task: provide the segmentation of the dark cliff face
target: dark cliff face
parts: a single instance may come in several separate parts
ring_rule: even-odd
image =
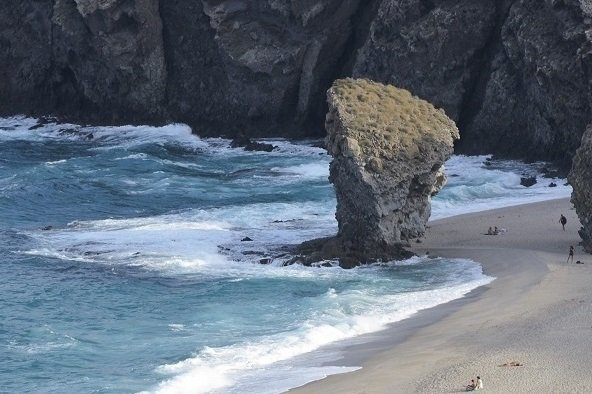
[[[246,130],[250,135],[278,135],[301,136],[321,133],[326,110],[325,93],[344,59],[355,32],[353,22],[360,11],[360,0],[289,1],[211,0],[60,0],[47,1],[25,0],[19,3],[0,5],[0,63],[2,67],[0,113],[58,114],[76,120],[107,123],[184,121],[192,125],[199,134],[232,135]]]
[[[84,116],[97,114],[98,118],[116,122],[127,118],[156,118],[161,114],[166,82],[166,73],[163,55],[162,28],[157,0],[107,0],[100,2],[92,0],[54,0],[52,19],[52,41],[53,57],[51,78],[58,111],[64,108],[68,113],[80,111]]]
[[[285,0],[251,1],[180,0],[161,2],[161,14],[164,24],[165,53],[169,76],[168,93],[170,114],[176,118],[202,126],[201,130],[208,134],[232,134],[246,130],[252,135],[306,135],[311,130],[320,131],[325,112],[324,95],[332,80],[353,30],[352,19],[358,10],[360,0],[289,1]]]
[[[52,2],[43,2],[23,1],[0,4],[0,109],[3,113],[28,112],[36,108],[41,112],[47,112],[51,85],[48,79],[52,65],[51,37],[52,25],[51,21],[52,9]]]
[[[576,0],[556,1],[529,0],[511,1],[424,1],[420,0],[394,1],[384,0],[372,25],[370,36],[358,55],[353,75],[370,77],[380,81],[393,83],[403,87],[443,108],[459,125],[462,135],[456,151],[468,153],[490,153],[532,159],[546,159],[569,162],[591,117],[590,86],[590,35],[590,17]]]
[[[473,110],[468,112],[461,122],[468,151],[483,150],[482,144],[494,146],[497,151],[534,159],[541,157],[568,163],[579,145],[583,133],[591,118],[591,82],[588,70],[591,65],[591,42],[586,36],[586,30],[590,29],[590,19],[581,11],[579,1],[550,1],[526,0],[514,3],[500,14],[500,48],[494,51],[487,75],[483,76],[484,86],[475,92]]]
[[[2,93],[0,100],[0,112],[5,113],[59,114],[76,119],[100,122],[112,122],[136,120],[155,120],[161,116],[166,82],[166,71],[164,65],[161,25],[157,0],[139,0],[115,1],[70,0],[38,1],[27,0],[19,2],[12,2],[0,6],[0,86]]]
[[[325,91],[336,78],[351,75],[398,85],[439,106],[458,124],[462,135],[456,151],[468,153],[489,153],[533,159],[541,158],[569,162],[591,117],[592,35],[592,6],[577,0],[163,0],[25,0],[0,4],[0,113],[56,114],[80,121],[108,123],[186,121],[200,134],[231,135],[243,130],[254,136],[272,135],[293,136],[324,135]]]

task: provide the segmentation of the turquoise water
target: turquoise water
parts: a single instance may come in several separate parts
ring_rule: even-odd
[[[229,141],[218,139],[202,140],[192,135],[187,125],[85,128],[74,125],[50,124],[31,130],[37,121],[25,118],[0,119],[0,347],[4,358],[0,366],[1,393],[124,393],[147,392],[172,393],[275,393],[348,368],[323,366],[320,362],[295,363],[324,345],[385,328],[387,324],[408,317],[416,311],[455,299],[493,279],[483,275],[480,265],[469,260],[415,259],[355,269],[283,267],[279,258],[267,266],[258,263],[286,245],[336,233],[335,196],[327,179],[329,158],[324,151],[304,142],[270,141],[279,147],[272,153],[247,152],[229,147]],[[433,206],[437,218],[456,213],[459,207],[481,209],[482,202],[490,207],[568,194],[567,187],[524,190],[516,185],[516,171],[535,171],[515,163],[493,171],[482,166],[483,158],[456,157],[449,162],[449,170],[458,172]]]

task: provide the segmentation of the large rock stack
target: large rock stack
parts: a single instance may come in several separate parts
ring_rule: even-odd
[[[365,80],[344,79],[336,81],[328,93],[329,111],[326,122],[327,134],[327,149],[334,158],[330,168],[330,180],[334,184],[338,202],[336,215],[339,225],[339,236],[348,239],[356,249],[369,250],[377,244],[393,245],[423,235],[427,221],[431,213],[430,197],[439,191],[445,180],[442,168],[445,161],[452,153],[454,140],[459,138],[458,130],[453,122],[441,110],[437,110],[428,102],[412,96],[408,91]]]
[[[573,188],[572,196],[571,200],[575,207],[582,226],[579,233],[583,241],[584,248],[587,252],[592,253],[592,159],[592,125],[589,125],[583,136],[580,147],[577,151],[573,161],[573,165],[570,173],[568,179]]]
[[[326,146],[333,159],[330,168],[330,179],[335,188],[337,201],[338,236],[322,244],[320,258],[339,258],[341,265],[347,267],[368,261],[389,259],[406,256],[402,248],[410,239],[422,236],[431,212],[431,197],[444,185],[443,163],[452,154],[454,140],[459,138],[458,130],[454,122],[447,117],[443,111],[435,108],[429,103],[411,95],[408,91],[362,79],[344,79],[336,81],[328,92],[329,113],[326,118]]]

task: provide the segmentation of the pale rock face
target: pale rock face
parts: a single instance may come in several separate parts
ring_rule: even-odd
[[[592,253],[592,125],[589,125],[582,138],[581,146],[576,152],[568,179],[573,188],[571,200],[574,205],[582,226],[579,233],[583,241],[584,248],[587,252]]]
[[[423,235],[431,212],[431,197],[440,190],[444,183],[443,164],[452,153],[454,140],[459,138],[458,130],[454,122],[427,102],[411,95],[408,91],[364,80],[345,79],[336,81],[328,93],[329,112],[326,119],[327,136],[326,141],[328,151],[334,157],[330,169],[330,179],[335,187],[337,198],[337,218],[339,226],[338,236],[355,250],[370,251],[378,245],[394,246]]]

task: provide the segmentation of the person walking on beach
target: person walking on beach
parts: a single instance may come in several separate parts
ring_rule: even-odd
[[[561,223],[563,230],[564,232],[565,230],[565,225],[567,222],[567,221],[566,217],[562,214],[561,214],[559,222]]]
[[[571,245],[569,250],[569,254],[567,260],[567,264],[568,262],[569,264],[570,258],[573,264],[574,256],[574,249],[573,245]]]

